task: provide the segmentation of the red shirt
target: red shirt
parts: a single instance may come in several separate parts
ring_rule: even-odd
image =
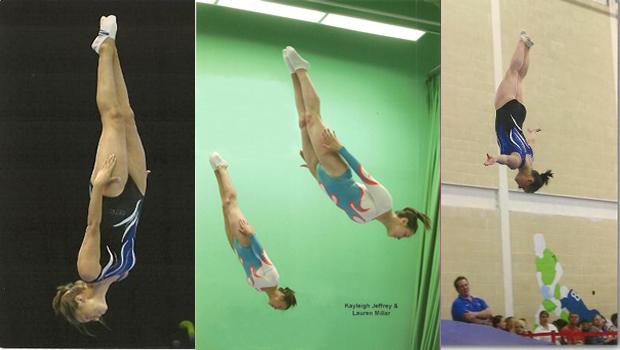
[[[568,335],[563,337],[566,343],[570,345],[581,344],[583,344],[585,339],[583,336],[579,336],[575,335],[575,336]],[[581,329],[577,326],[573,328],[568,325],[561,329],[562,334],[563,333],[582,333]]]

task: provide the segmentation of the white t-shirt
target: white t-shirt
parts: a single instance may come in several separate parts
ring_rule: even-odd
[[[534,333],[556,332],[558,332],[558,329],[553,324],[549,323],[548,323],[546,328],[540,325],[538,325],[534,331]],[[552,339],[551,335],[547,335],[549,336],[538,336],[533,338],[542,341],[551,343]],[[559,338],[561,337],[556,337],[556,345],[559,345]]]

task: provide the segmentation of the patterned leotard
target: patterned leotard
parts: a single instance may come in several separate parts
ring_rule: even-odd
[[[360,163],[343,147],[338,151],[349,166],[345,172],[337,177],[331,177],[318,162],[316,170],[319,180],[319,184],[338,207],[345,211],[348,216],[354,221],[360,223],[365,223],[388,211],[392,208],[392,198],[388,191],[377,181],[372,176],[366,172]],[[363,183],[353,181],[351,169],[359,176]]]
[[[255,234],[254,234],[249,237],[250,245],[246,247],[242,246],[235,238],[233,241],[233,248],[239,259],[245,271],[248,284],[259,291],[263,288],[274,287],[278,285],[279,279],[279,275],[275,267],[268,257],[265,250],[258,241]]]

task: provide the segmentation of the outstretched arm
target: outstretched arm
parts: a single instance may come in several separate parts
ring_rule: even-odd
[[[487,153],[487,158],[483,165],[488,166],[496,164],[500,164],[508,166],[511,169],[516,169],[520,166],[521,162],[520,156],[516,154],[506,155],[501,154],[501,155],[494,156]]]
[[[536,128],[534,129],[528,128],[527,130],[527,134],[526,138],[527,142],[530,146],[530,147],[534,147],[536,142],[536,134],[542,130],[540,128]]]
[[[88,212],[87,225],[81,247],[78,254],[77,268],[81,279],[88,282],[96,279],[101,271],[100,260],[100,227],[102,216],[102,210],[103,190],[109,183],[120,180],[120,178],[112,178],[111,174],[116,162],[116,158],[114,154],[110,154],[106,159],[105,163],[94,179],[89,203]]]

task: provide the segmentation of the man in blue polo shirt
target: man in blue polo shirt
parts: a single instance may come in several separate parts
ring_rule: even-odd
[[[491,310],[485,301],[481,298],[473,297],[470,293],[469,283],[466,277],[460,276],[454,280],[454,286],[459,295],[454,301],[452,305],[452,316],[453,320],[463,322],[489,325],[493,316]]]

